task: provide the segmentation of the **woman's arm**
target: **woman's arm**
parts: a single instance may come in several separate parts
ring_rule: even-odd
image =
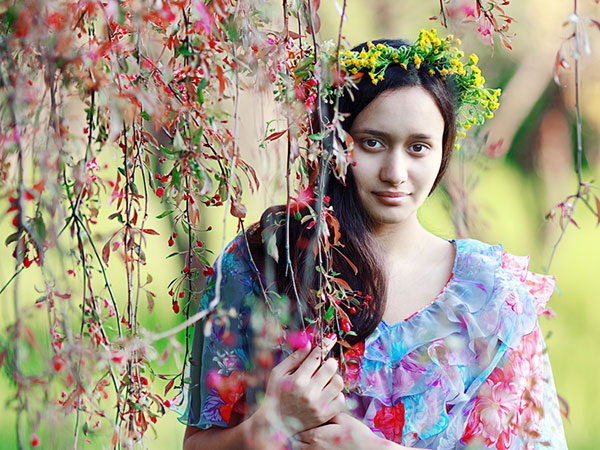
[[[295,352],[279,364],[272,370],[267,383],[266,396],[256,412],[240,423],[240,417],[232,413],[229,423],[235,425],[227,428],[215,426],[205,430],[192,426],[187,427],[184,439],[184,450],[193,450],[203,448],[228,449],[253,448],[256,443],[249,444],[249,437],[256,441],[269,441],[270,436],[283,433],[283,439],[301,431],[313,428],[325,423],[345,409],[345,400],[342,393],[343,381],[337,372],[337,363],[335,359],[329,358],[323,362],[324,358],[336,342],[335,336],[324,340],[323,347],[316,346],[312,351],[310,343]],[[275,426],[268,421],[276,419]]]
[[[213,450],[238,449],[243,450],[249,448],[247,444],[247,437],[252,435],[258,423],[263,422],[259,416],[262,412],[258,410],[246,420],[242,421],[235,426],[227,428],[215,426],[207,429],[202,429],[192,426],[187,426],[184,437],[183,450],[196,450],[209,448]]]
[[[409,450],[409,448],[383,438],[374,434],[369,427],[359,420],[349,414],[343,413],[333,418],[330,423],[299,433],[295,437],[294,450],[345,450],[368,449],[395,450]],[[424,449],[410,448],[410,450],[426,450]]]

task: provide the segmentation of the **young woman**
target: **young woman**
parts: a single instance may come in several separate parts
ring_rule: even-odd
[[[403,41],[380,41],[359,46],[343,63],[349,72],[369,74],[358,83],[358,89],[341,99],[340,110],[348,114],[343,124],[354,140],[354,163],[348,170],[345,184],[330,176],[326,194],[340,227],[342,250],[334,253],[333,266],[361,300],[362,308],[345,307],[355,336],[344,336],[352,347],[327,357],[337,341],[335,333],[316,345],[309,342],[286,357],[271,354],[257,343],[253,321],[260,319],[255,300],[266,287],[301,301],[292,313],[315,317],[314,278],[310,261],[313,257],[309,227],[293,219],[289,222],[294,280],[283,256],[276,261],[262,247],[264,232],[285,220],[285,208],[272,208],[246,235],[236,238],[221,257],[222,274],[219,298],[238,313],[213,322],[207,337],[197,325],[191,361],[191,384],[187,396],[185,450],[265,446],[264,435],[273,440],[265,448],[338,449],[405,448],[442,449],[485,448],[500,449],[566,448],[553,380],[538,321],[553,290],[554,278],[527,272],[528,259],[503,252],[502,248],[473,240],[445,240],[426,231],[417,220],[417,211],[442,178],[455,145],[458,106],[467,98],[494,109],[498,92],[478,97],[467,90],[482,85],[473,56],[468,77],[462,64],[457,64],[456,53],[432,33],[424,32],[412,47]],[[201,307],[208,308],[215,294],[214,277],[209,282]],[[280,256],[285,254],[284,225],[275,233]],[[262,383],[248,374],[259,367],[271,367]]]

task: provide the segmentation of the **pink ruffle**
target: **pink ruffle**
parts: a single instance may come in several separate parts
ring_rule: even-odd
[[[525,284],[529,292],[536,301],[536,311],[538,316],[542,314],[554,314],[546,306],[554,291],[555,285],[555,277],[550,275],[544,275],[528,271],[529,261],[529,256],[517,256],[503,251],[502,260],[502,268],[516,277]]]

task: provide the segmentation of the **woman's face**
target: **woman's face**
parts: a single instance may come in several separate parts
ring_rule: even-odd
[[[416,213],[427,197],[440,169],[443,147],[444,120],[434,99],[428,91],[418,85],[383,92],[357,115],[350,132],[354,140],[354,162],[353,172],[361,203],[377,227],[402,223],[416,219]]]

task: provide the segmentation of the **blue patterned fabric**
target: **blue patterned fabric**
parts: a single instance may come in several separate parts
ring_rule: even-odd
[[[528,258],[508,254],[500,247],[468,239],[455,241],[456,255],[452,276],[443,290],[429,305],[403,321],[392,325],[382,321],[369,337],[344,353],[343,375],[348,391],[346,397],[349,410],[369,426],[374,433],[405,446],[441,450],[474,448],[506,450],[537,449],[567,449],[551,370],[538,322],[554,289],[554,278],[528,272]],[[238,237],[222,255],[223,278],[220,301],[237,312],[227,320],[214,323],[205,338],[201,339],[202,327],[197,326],[192,354],[191,384],[182,392],[182,422],[202,428],[229,425],[232,412],[246,413],[246,400],[254,397],[247,390],[244,374],[253,367],[249,326],[250,314],[247,299],[259,295],[256,276],[251,269],[243,238]],[[206,308],[214,296],[215,277],[211,277],[200,307]]]

